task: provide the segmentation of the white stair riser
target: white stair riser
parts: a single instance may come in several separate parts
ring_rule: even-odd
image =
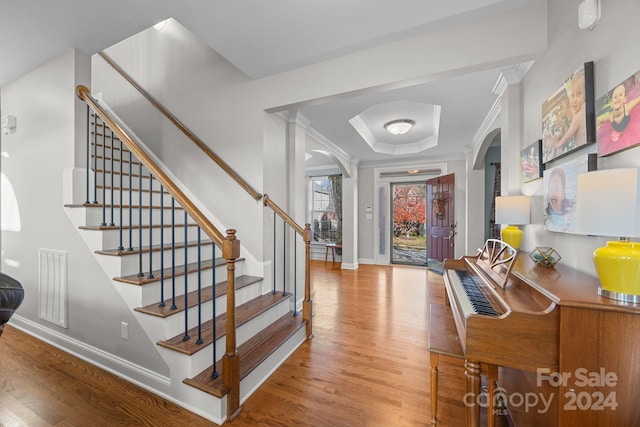
[[[239,346],[271,324],[283,316],[290,312],[291,304],[290,298],[285,298],[276,305],[263,313],[247,322],[237,329],[236,334],[237,345]]]
[[[96,201],[101,204],[104,200],[109,205],[113,199],[114,204],[121,204],[128,206],[130,205],[135,206],[141,205],[146,206],[150,205],[150,200],[153,206],[160,206],[160,198],[163,198],[164,207],[171,207],[171,195],[167,193],[160,193],[158,186],[154,185],[153,193],[146,191],[138,192],[134,185],[133,190],[129,191],[128,183],[125,183],[121,192],[119,189],[119,183],[116,184],[112,193],[111,187],[105,189],[104,194],[102,188],[98,188],[96,192],[92,188],[89,194],[90,202]],[[179,207],[177,201],[174,206]]]
[[[119,207],[111,209],[110,205],[104,207],[104,213],[102,207],[92,207],[86,208],[86,225],[93,226],[100,225],[104,222],[110,225],[113,224],[127,226],[131,224],[136,225],[142,224],[147,225],[151,222],[152,224],[157,225],[161,224],[161,220],[164,225],[168,225],[172,223],[172,213],[170,209],[152,209],[144,208],[140,210],[139,208],[131,208],[123,207],[121,215]],[[185,216],[183,210],[176,210],[174,213],[173,223],[179,225],[185,223]],[[187,214],[187,219],[186,223],[191,224],[195,223]],[[142,213],[142,222],[140,222],[140,213]],[[122,220],[119,216],[122,215]]]
[[[240,400],[241,404],[279,367],[286,359],[290,355],[306,340],[305,328],[302,327],[282,345],[277,349],[259,366],[241,381],[240,390]]]
[[[80,230],[82,234],[86,235],[87,242],[89,243],[92,250],[109,250],[118,248],[120,244],[120,232],[117,228],[107,230]],[[192,241],[197,239],[197,227],[191,226],[187,228],[187,241]],[[184,227],[176,227],[174,235],[176,242],[184,242]],[[130,243],[129,236],[129,229],[122,229],[123,241],[123,245],[125,249],[129,247]],[[131,229],[134,249],[140,245],[138,229]],[[143,229],[142,236],[142,246],[149,246],[149,229]],[[165,227],[163,230],[165,242],[171,242],[171,227]],[[153,244],[159,244],[160,242],[160,228],[154,229]]]
[[[163,265],[166,270],[172,266],[172,258],[170,248],[163,251],[155,251],[151,253],[151,261],[149,252],[142,254],[142,271],[147,272],[150,270],[159,270]],[[140,266],[140,258],[139,253],[117,257],[121,263],[119,276],[124,276],[138,273]],[[201,252],[201,261],[211,260],[213,244],[202,245]],[[198,251],[197,246],[191,246],[187,248],[187,257],[188,263],[197,262],[198,256]],[[185,248],[176,248],[174,256],[176,266],[184,264]],[[220,258],[221,254],[219,249],[216,249],[216,256]],[[161,243],[154,241],[154,245]]]
[[[108,165],[106,170],[102,169],[102,165],[99,165],[96,174],[92,177],[99,186],[107,185],[107,187],[120,188],[142,189],[149,190],[147,189],[160,190],[161,183],[155,179],[152,179],[152,185],[149,173],[143,170],[142,179],[139,178],[139,174],[137,167],[130,173],[127,169],[121,174],[117,168],[113,174]],[[93,169],[90,174],[94,173]],[[122,182],[120,180],[122,175]]]
[[[158,281],[142,285],[141,299],[139,306],[144,306],[155,303],[160,301],[162,281]],[[198,287],[198,277],[197,272],[187,274],[187,292],[195,291]],[[170,299],[172,295],[174,284],[172,277],[164,280],[164,300]],[[175,278],[175,289],[176,295],[181,295],[185,293],[185,276],[179,276]],[[201,286],[211,286],[211,270],[204,270],[201,274]],[[226,276],[217,275],[217,280],[220,281]],[[169,269],[166,274],[170,274]],[[220,269],[215,271],[219,273]],[[139,285],[130,285],[134,287]]]

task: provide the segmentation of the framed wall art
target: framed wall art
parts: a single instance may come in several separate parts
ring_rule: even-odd
[[[640,144],[640,88],[640,70],[620,83],[596,101],[598,155],[601,157],[608,156]]]
[[[521,173],[522,181],[525,183],[542,177],[543,168],[542,157],[542,140],[538,140],[521,151],[520,160],[521,158]]]
[[[593,62],[587,62],[576,70],[572,74],[542,105],[542,126],[543,146],[542,151],[543,163],[546,163],[596,141],[595,122],[594,67]]]
[[[548,231],[571,233],[576,233],[576,207],[579,202],[577,199],[577,175],[588,171],[588,156],[584,156],[555,167],[544,170],[544,195],[543,200],[544,212],[543,214],[545,226]]]

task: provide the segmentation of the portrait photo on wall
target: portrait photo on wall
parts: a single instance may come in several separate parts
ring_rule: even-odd
[[[521,151],[521,175],[523,183],[525,183],[542,177],[543,166],[541,154],[542,140],[538,140]]]
[[[587,62],[574,71],[568,78],[542,105],[542,135],[543,145],[542,151],[543,164],[596,141],[595,130],[594,68],[593,62]]]
[[[640,144],[640,106],[640,70],[620,83],[596,101],[596,112],[598,155],[604,157],[635,146]]]
[[[577,175],[588,171],[587,155],[582,157],[552,168],[544,170],[544,195],[543,200],[544,212],[543,214],[545,226],[548,231],[552,231],[570,233],[575,233],[576,229],[576,207],[579,202],[577,199]]]

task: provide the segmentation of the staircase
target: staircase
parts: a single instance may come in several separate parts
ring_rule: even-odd
[[[240,411],[240,405],[305,339],[310,338],[310,299],[305,295],[305,315],[296,310],[295,283],[266,289],[264,278],[246,274],[246,259],[240,256],[240,245],[234,229],[220,236],[202,226],[199,210],[192,216],[179,202],[183,195],[170,192],[162,183],[166,178],[149,171],[159,167],[143,155],[140,160],[129,146],[136,143],[121,135],[122,129],[103,117],[104,111],[94,113],[97,107],[87,100],[89,105],[85,202],[65,206],[68,215],[108,276],[149,337],[154,342],[170,370],[170,398],[185,407],[219,424],[234,417]],[[265,196],[265,205],[272,203]]]

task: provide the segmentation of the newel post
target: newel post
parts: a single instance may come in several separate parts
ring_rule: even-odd
[[[313,315],[312,310],[310,275],[311,268],[310,263],[310,253],[311,231],[311,226],[308,222],[305,227],[303,238],[305,242],[305,291],[303,305],[303,319],[306,320],[306,335],[307,339],[311,339],[313,337],[312,318]]]
[[[235,303],[235,261],[240,255],[240,241],[235,237],[236,230],[229,229],[222,246],[222,255],[227,263],[227,298],[226,321],[226,349],[223,361],[223,376],[222,380],[224,385],[229,391],[227,395],[227,412],[229,419],[233,419],[240,413],[240,378],[239,359],[236,349]]]

